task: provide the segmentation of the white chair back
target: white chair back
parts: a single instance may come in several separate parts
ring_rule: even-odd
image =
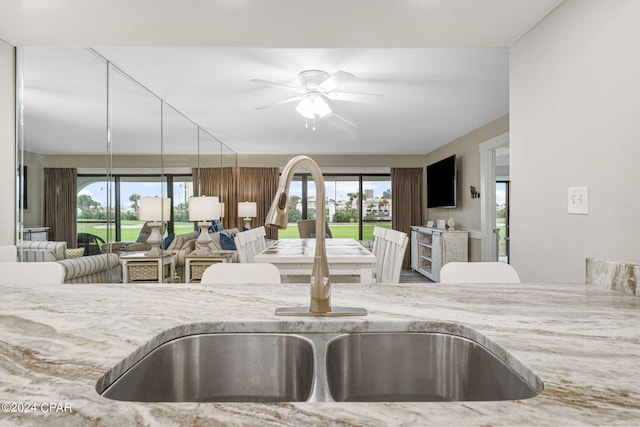
[[[266,231],[263,225],[257,228],[251,229],[237,234],[235,239],[236,247],[238,251],[238,262],[243,263],[252,263],[254,259],[254,256],[266,248]]]
[[[373,232],[374,238],[372,251],[371,251],[374,256],[376,256],[376,269],[374,273],[375,277],[380,277],[382,268],[384,255],[386,248],[387,242],[385,239],[385,234],[387,229],[375,226]]]
[[[209,284],[213,285],[220,284],[281,284],[281,277],[278,268],[272,264],[266,263],[219,263],[209,266],[204,272],[201,279],[201,284]]]
[[[440,271],[440,283],[453,284],[476,283],[520,283],[520,279],[516,271],[511,265],[500,262],[450,262],[443,266]]]
[[[300,238],[316,238],[316,220],[305,219],[307,220],[298,220],[297,225],[298,229]],[[325,222],[325,238],[333,238],[328,222]]]
[[[6,246],[0,246],[0,262],[16,262],[17,260],[17,247],[14,245],[8,245]]]
[[[384,252],[381,262],[376,261],[376,283],[398,283],[400,278],[404,257],[408,244],[409,239],[406,233],[394,230],[385,230],[384,236],[385,244]]]
[[[57,262],[17,262],[4,262],[0,263],[0,270],[2,273],[0,276],[0,284],[61,284],[64,282],[65,272],[64,267]]]

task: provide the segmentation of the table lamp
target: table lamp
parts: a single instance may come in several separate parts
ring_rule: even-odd
[[[245,222],[244,226],[247,230],[251,228],[251,218],[257,216],[257,202],[251,202],[245,201],[247,202],[238,202],[238,217],[244,217],[244,222]]]
[[[197,221],[197,224],[200,228],[200,234],[196,241],[196,248],[200,250],[206,249],[211,241],[208,231],[211,219],[220,219],[220,207],[219,198],[217,197],[199,196],[201,197],[191,197],[189,200],[189,221]]]
[[[160,253],[160,246],[163,241],[161,230],[164,222],[170,220],[171,210],[171,198],[147,197],[142,197],[140,200],[140,207],[139,216],[140,220],[151,221],[147,224],[151,230],[151,233],[146,242],[151,246],[151,253],[156,254]]]

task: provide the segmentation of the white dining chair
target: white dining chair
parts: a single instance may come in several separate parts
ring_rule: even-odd
[[[64,267],[60,264],[56,262],[12,262],[0,262],[0,270],[2,273],[0,276],[0,284],[61,284],[64,282],[65,272]]]
[[[252,263],[254,259],[254,256],[266,248],[266,230],[263,226],[237,233],[235,238],[236,248],[238,252],[238,263]]]
[[[305,220],[298,220],[297,225],[300,238],[316,238],[316,219],[307,219]],[[329,223],[325,223],[325,238],[333,238],[332,233],[329,227]]]
[[[440,272],[440,283],[449,284],[480,283],[520,283],[520,279],[516,270],[511,265],[500,262],[449,262],[443,266]]]
[[[395,230],[386,229],[382,238],[384,241],[384,251],[381,258],[377,257],[376,264],[376,283],[398,283],[400,278],[405,253],[407,249],[409,239],[406,233]]]
[[[210,266],[204,271],[201,280],[201,284],[209,285],[230,284],[281,284],[281,277],[278,268],[272,264],[266,263],[218,263]]]
[[[387,229],[375,226],[373,232],[374,239],[373,242],[373,247],[371,251],[376,258],[376,268],[374,272],[374,277],[380,277],[383,263],[383,259],[386,247],[387,242],[385,239],[385,234]]]

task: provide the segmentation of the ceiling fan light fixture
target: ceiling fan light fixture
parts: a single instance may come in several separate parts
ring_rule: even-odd
[[[314,100],[313,107],[314,105],[314,110],[315,114],[321,118],[331,113],[332,113],[332,111],[330,107],[323,97],[322,96],[318,96],[316,100]]]
[[[319,92],[311,91],[305,95],[296,108],[296,111],[304,117],[309,119],[313,119],[317,116],[321,118],[333,112],[332,111],[329,105]]]
[[[297,107],[296,106],[296,111],[304,117],[309,119],[313,119],[314,117],[313,103],[309,98],[305,96],[299,103]]]

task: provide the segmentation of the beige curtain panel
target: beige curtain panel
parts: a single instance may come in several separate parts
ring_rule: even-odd
[[[238,180],[238,202],[249,201],[257,203],[257,218],[253,220],[253,227],[263,226],[265,221],[266,215],[270,207],[272,201],[276,194],[279,180],[279,168],[275,167],[256,168],[248,167],[239,167]],[[277,229],[266,228],[266,239],[277,239],[278,234]]]
[[[268,210],[277,190],[279,179],[279,168],[222,167],[224,168],[192,168],[192,176],[195,195],[218,196],[225,205],[225,215],[223,221],[225,228],[237,227],[242,230],[243,224],[243,219],[237,217],[237,202],[248,201],[257,202],[257,218],[253,220],[254,227],[263,226]],[[267,239],[277,239],[277,230],[267,229]]]
[[[192,168],[192,176],[194,192],[194,196],[217,196],[221,202],[225,203],[225,213],[222,221],[225,228],[236,227],[237,206],[236,193],[237,168],[233,167],[225,167],[221,168]]]
[[[68,248],[77,248],[77,242],[77,169],[73,168],[44,168],[44,225],[50,227],[50,240],[55,241],[66,241]]]
[[[391,168],[392,206],[392,228],[406,233],[411,238],[410,227],[413,225],[419,225],[423,223],[422,217],[423,195],[423,168]],[[410,243],[404,257],[403,268],[408,268],[410,264]]]

